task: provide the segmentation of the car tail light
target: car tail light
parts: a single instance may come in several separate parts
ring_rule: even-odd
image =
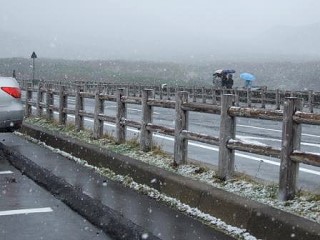
[[[20,88],[14,87],[1,87],[2,90],[10,95],[15,98],[20,99],[21,97],[21,92]]]

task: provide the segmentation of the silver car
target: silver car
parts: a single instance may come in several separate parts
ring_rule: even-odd
[[[15,78],[9,77],[0,77],[0,132],[11,132],[21,127],[24,116],[24,111],[23,106],[21,100],[21,90],[19,85]]]

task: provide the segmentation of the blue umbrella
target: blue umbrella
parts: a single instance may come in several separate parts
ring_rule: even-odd
[[[256,78],[253,74],[249,73],[241,73],[240,75],[240,79],[241,78],[248,81],[252,81],[256,79]]]

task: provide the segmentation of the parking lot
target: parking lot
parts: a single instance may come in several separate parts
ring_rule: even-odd
[[[66,239],[72,240],[89,239],[111,239],[105,233],[98,229],[49,193],[13,167],[8,162],[0,151],[0,239],[7,240],[30,240],[43,239],[47,240]]]

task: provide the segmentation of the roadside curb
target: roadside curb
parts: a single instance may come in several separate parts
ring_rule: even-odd
[[[170,172],[123,155],[118,154],[81,141],[53,131],[29,124],[25,123],[20,131],[53,147],[62,150],[82,159],[86,160],[89,164],[100,167],[107,167],[118,174],[131,176],[136,182],[150,186],[171,197],[176,198],[189,205],[223,220],[228,224],[247,229],[253,235],[259,238],[266,239],[292,239],[309,240],[318,238],[320,235],[320,225],[312,221],[239,196],[177,174]]]
[[[99,201],[90,197],[64,180],[51,173],[50,171],[36,164],[31,160],[25,157],[19,153],[10,149],[10,148],[4,145],[0,141],[0,148],[8,158],[12,165],[13,165],[23,173],[43,187],[49,190],[52,194],[88,220],[109,235],[116,239],[127,240],[138,239],[142,239],[143,234],[147,234],[148,239],[156,240],[160,240],[159,238],[145,231],[142,227],[135,224],[121,215],[121,214],[110,208],[104,205]]]

